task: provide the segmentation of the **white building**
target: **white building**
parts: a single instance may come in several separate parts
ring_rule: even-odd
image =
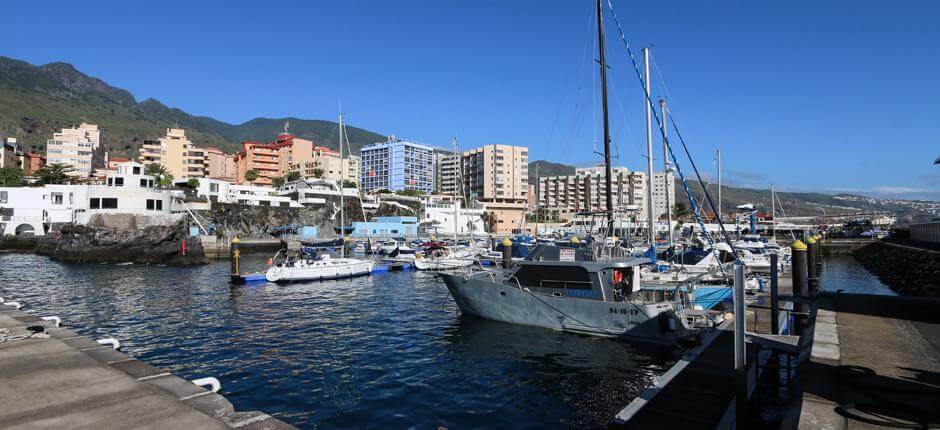
[[[105,185],[47,185],[40,187],[10,187],[0,188],[0,235],[30,234],[42,235],[50,231],[53,224],[68,223],[86,224],[95,214],[127,214],[150,215],[160,219],[154,224],[178,221],[181,215],[173,215],[172,204],[179,196],[177,192],[154,189],[154,177],[142,174],[143,164],[129,162],[118,165],[117,172],[107,176]]]
[[[485,226],[483,219],[484,208],[466,208],[458,203],[456,212],[453,197],[432,195],[422,197],[422,205],[423,213],[420,219],[420,224],[425,231],[441,237],[453,236],[456,226],[456,231],[459,236],[479,235],[478,236],[486,235]]]
[[[344,195],[347,199],[359,199],[357,188],[345,187],[341,188],[336,181],[328,179],[309,178],[296,181],[288,182],[278,189],[278,194],[282,196],[286,196],[296,201],[304,206],[312,206],[325,205],[328,197],[333,197],[338,199],[340,195]]]
[[[194,193],[199,197],[205,197],[211,202],[238,204],[253,206],[294,207],[302,207],[302,205],[288,196],[279,194],[277,189],[268,186],[238,185],[221,180],[204,178],[190,178],[199,181]],[[173,181],[177,184],[187,183],[189,179]]]
[[[46,156],[48,164],[59,164],[70,165],[72,169],[69,174],[75,176],[88,176],[92,170],[93,152],[99,147],[100,139],[100,132],[97,125],[83,123],[77,128],[65,128],[59,133],[54,133],[53,139],[47,140]]]

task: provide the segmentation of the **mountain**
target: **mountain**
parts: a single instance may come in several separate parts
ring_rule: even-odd
[[[556,163],[543,160],[536,160],[528,164],[528,175],[530,184],[537,184],[537,179],[536,172],[540,178],[541,177],[551,176],[570,175],[574,174],[577,169],[573,166],[567,165],[560,163]]]
[[[144,140],[160,138],[165,128],[178,126],[186,129],[187,135],[198,147],[215,146],[231,153],[239,150],[241,141],[269,142],[283,130],[284,123],[289,121],[291,134],[334,149],[338,149],[337,123],[329,121],[288,118],[256,118],[241,124],[231,124],[208,117],[191,115],[181,109],[169,107],[152,98],[138,103],[129,91],[111,86],[99,79],[87,76],[69,64],[59,62],[38,66],[22,61],[0,56],[0,136],[16,137],[20,143],[35,152],[44,152],[46,140],[61,129],[85,122],[100,125],[103,146],[114,155],[133,157]],[[347,126],[350,144],[355,154],[362,145],[386,140],[385,136],[363,129]]]

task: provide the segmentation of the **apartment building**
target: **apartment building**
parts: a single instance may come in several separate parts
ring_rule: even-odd
[[[97,125],[83,123],[75,128],[64,128],[58,133],[54,133],[53,138],[47,140],[46,155],[49,164],[63,164],[73,167],[68,175],[77,176],[88,176],[92,171],[94,154],[100,144],[100,131]]]
[[[236,171],[235,156],[230,154],[226,154],[220,149],[213,147],[204,148],[204,161],[205,177],[215,179],[224,180],[230,182],[234,182],[236,177]]]
[[[456,176],[465,196],[482,205],[487,215],[488,231],[493,234],[510,234],[522,232],[529,193],[528,178],[528,147],[494,144],[475,148],[461,153],[460,162]]]
[[[239,184],[247,182],[246,173],[251,170],[257,171],[259,177],[251,183],[262,185],[272,185],[274,178],[286,176],[291,170],[291,165],[302,165],[313,160],[314,155],[314,143],[309,140],[297,138],[292,135],[284,133],[279,135],[273,142],[266,143],[250,142],[243,142],[241,151],[234,156],[236,175],[235,181]]]
[[[376,143],[362,147],[361,152],[361,187],[366,192],[384,189],[393,191],[416,190],[431,194],[434,189],[434,174],[435,154],[433,148],[412,141],[399,139],[392,136],[385,142]]]
[[[654,220],[660,220],[665,219],[667,214],[671,212],[675,206],[676,197],[675,194],[675,180],[672,172],[654,172],[653,177],[653,192]]]
[[[455,195],[462,192],[462,182],[460,176],[460,165],[462,154],[444,153],[439,152],[435,156],[436,165],[435,166],[435,193]]]
[[[600,212],[606,210],[606,183],[604,165],[585,168],[579,168],[574,175],[553,176],[539,178],[538,195],[538,204],[541,210],[557,214],[570,220],[576,214],[582,212]],[[632,171],[624,167],[612,168],[611,186],[614,209],[621,216],[643,222],[647,220],[647,176],[645,172]],[[674,188],[664,187],[664,173],[654,173],[654,215],[657,219],[665,213],[666,202],[664,198],[668,195],[670,208],[674,207],[675,197]]]
[[[185,130],[176,128],[167,128],[165,136],[155,141],[151,140],[146,140],[139,150],[138,162],[145,165],[156,164],[162,164],[175,179],[205,177],[205,154],[204,150],[195,146],[185,135]]]
[[[345,160],[341,158],[341,154],[326,147],[320,146],[316,146],[313,150],[311,159],[305,161],[295,162],[290,165],[290,172],[298,172],[304,178],[322,178],[336,181],[343,180],[350,181],[358,185],[360,180],[360,158],[356,156],[347,155]]]

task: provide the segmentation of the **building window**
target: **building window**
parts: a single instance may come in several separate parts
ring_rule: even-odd
[[[280,202],[280,206],[283,207],[289,207],[290,205],[290,203],[288,202]]]
[[[8,203],[8,192],[6,191],[0,191],[0,203]]]
[[[138,175],[141,174],[141,168],[136,166],[132,168],[132,172],[134,175]]]
[[[63,194],[61,193],[52,193],[51,196],[52,204],[55,205],[59,205],[63,204]]]
[[[118,207],[118,199],[116,198],[101,198],[101,209],[117,209]]]
[[[114,186],[116,186],[120,187],[124,185],[124,178],[122,177],[116,177],[118,178],[114,178]]]
[[[154,200],[152,199],[147,199],[146,202],[146,209],[149,210],[154,210],[154,205],[155,207]]]
[[[144,188],[148,187],[148,180],[146,179],[140,179],[140,187],[144,187]]]
[[[100,209],[100,199],[98,198],[91,198],[89,202],[89,208],[92,209]]]
[[[219,190],[219,184],[215,183],[210,183],[210,192],[218,192]]]

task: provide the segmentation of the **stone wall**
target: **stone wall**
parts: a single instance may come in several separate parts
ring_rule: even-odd
[[[332,238],[337,236],[333,228],[339,226],[340,218],[338,209],[339,197],[327,199],[325,206],[314,208],[307,207],[299,208],[256,206],[250,206],[235,204],[214,203],[209,211],[199,213],[200,217],[213,224],[217,235],[224,237],[260,238],[271,237],[271,232],[275,227],[304,225],[317,227],[319,238]],[[346,199],[346,221],[347,225],[354,221],[362,221],[361,205],[357,199]]]
[[[940,297],[940,252],[933,252],[909,247],[876,242],[857,249],[853,254],[858,261],[868,270],[874,274],[885,284],[901,295],[920,297]]]

